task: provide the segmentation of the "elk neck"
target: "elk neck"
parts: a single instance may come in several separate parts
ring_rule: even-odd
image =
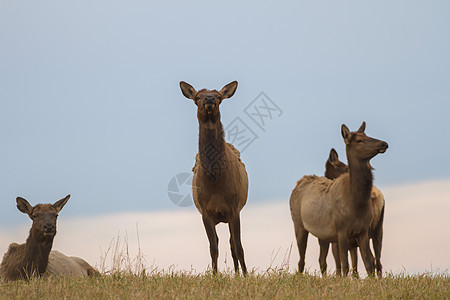
[[[225,140],[223,127],[220,118],[213,123],[211,119],[206,122],[199,121],[199,154],[201,166],[207,173],[215,181],[224,169],[225,163]]]
[[[351,159],[347,154],[348,160],[349,173],[350,181],[350,190],[357,204],[362,205],[366,205],[370,203],[370,199],[373,182],[372,168],[368,160],[363,160]]]
[[[48,264],[49,254],[51,250],[53,242],[54,236],[39,240],[33,234],[32,230],[30,230],[30,234],[26,241],[25,248],[25,255],[24,259],[25,269],[31,274],[35,269],[40,275],[46,271]]]

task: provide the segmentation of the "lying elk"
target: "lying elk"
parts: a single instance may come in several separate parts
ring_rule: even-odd
[[[319,243],[338,242],[342,270],[345,276],[349,272],[348,256],[349,244],[351,240],[356,239],[368,274],[373,277],[374,271],[374,259],[369,247],[369,239],[368,234],[373,215],[371,195],[373,180],[372,168],[369,160],[379,153],[384,153],[389,146],[386,142],[369,137],[365,133],[365,121],[357,132],[350,132],[346,125],[342,125],[341,131],[346,147],[349,171],[333,181],[325,177],[305,176],[298,181],[290,197],[290,208],[300,255],[298,266],[300,272],[304,272],[306,246],[309,232],[319,238]]]
[[[33,222],[30,232],[25,244],[21,244],[11,243],[1,262],[0,273],[4,279],[8,281],[22,279],[27,279],[35,275],[51,274],[56,275],[93,275],[100,274],[95,269],[82,259],[77,257],[68,257],[57,251],[51,250],[54,238],[56,234],[56,223],[58,214],[70,198],[70,194],[64,198],[52,204],[39,204],[34,207],[30,205],[28,201],[20,197],[16,199],[18,209],[29,216]]]
[[[231,250],[235,271],[239,273],[239,262],[244,274],[247,273],[240,233],[240,212],[246,203],[248,192],[248,180],[245,166],[241,161],[239,151],[230,144],[225,142],[223,127],[220,118],[219,106],[223,100],[232,97],[236,90],[238,83],[234,81],[223,87],[220,91],[203,89],[197,92],[192,86],[185,82],[180,82],[181,91],[185,97],[192,99],[197,106],[197,116],[199,124],[199,152],[196,156],[196,162],[193,170],[194,174],[192,183],[194,203],[201,214],[209,242],[213,273],[217,273],[218,247],[218,238],[215,227],[218,223],[223,222],[229,224]]]
[[[372,214],[373,216],[369,229],[369,239],[372,239],[373,246],[375,254],[375,266],[379,277],[382,276],[381,254],[383,230],[383,225],[385,201],[384,197],[380,190],[373,185],[371,193]],[[348,171],[348,167],[345,163],[341,162],[335,149],[331,149],[328,159],[325,166],[325,177],[331,179],[335,179]],[[357,263],[357,244],[356,240],[352,240],[349,245],[350,249],[350,254],[352,262],[352,271],[354,276],[358,276]],[[328,243],[322,242],[324,243],[318,242],[321,246],[320,250],[319,263],[323,275],[327,271],[326,258],[328,251]],[[336,265],[336,272],[339,276],[341,272],[341,264],[339,254],[338,244],[335,241],[332,245],[332,250]]]

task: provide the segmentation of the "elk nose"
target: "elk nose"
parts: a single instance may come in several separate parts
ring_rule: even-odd
[[[45,224],[44,227],[44,231],[47,233],[53,232],[55,228],[54,224],[48,223],[49,224]]]
[[[214,102],[214,96],[210,95],[207,95],[205,98],[206,105],[207,104],[213,104]]]
[[[386,149],[388,148],[388,143],[386,142],[382,142],[382,147]]]

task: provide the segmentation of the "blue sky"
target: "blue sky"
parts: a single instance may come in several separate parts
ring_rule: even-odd
[[[323,174],[325,161],[331,147],[336,148],[341,158],[345,158],[340,126],[343,122],[355,131],[366,120],[368,135],[388,141],[390,149],[372,160],[377,185],[385,186],[446,178],[450,177],[449,140],[450,84],[450,3],[446,1],[379,1],[370,4],[357,1],[289,1],[281,2],[245,1],[218,2],[120,1],[4,1],[0,1],[0,158],[1,226],[23,223],[23,217],[15,206],[15,198],[20,195],[32,202],[53,202],[70,193],[72,197],[63,215],[93,215],[111,212],[183,209],[174,206],[167,197],[167,185],[174,175],[191,170],[197,148],[198,128],[195,105],[180,93],[178,82],[183,79],[197,88],[217,89],[234,80],[240,82],[236,94],[221,105],[222,119],[225,126],[239,116],[259,137],[241,154],[249,175],[250,186],[248,203],[255,203],[274,200],[287,201],[296,181],[305,174]],[[244,110],[263,91],[284,113],[270,121],[264,131],[249,119]]]

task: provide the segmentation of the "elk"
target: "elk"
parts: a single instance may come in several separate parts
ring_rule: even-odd
[[[248,179],[244,163],[240,160],[240,152],[229,143],[225,142],[223,127],[220,118],[219,106],[223,100],[232,97],[236,90],[238,84],[236,80],[223,87],[220,91],[203,89],[197,92],[191,85],[182,81],[180,87],[183,94],[187,99],[192,99],[197,106],[197,116],[199,124],[199,149],[193,171],[192,191],[195,205],[202,216],[203,222],[209,242],[213,273],[217,274],[218,246],[218,238],[215,227],[219,222],[228,223],[230,234],[230,244],[235,272],[239,273],[239,263],[245,276],[247,273],[240,233],[240,212],[246,203],[248,192]]]
[[[328,249],[329,242],[338,242],[339,254],[342,272],[347,275],[349,271],[348,254],[350,243],[353,239],[357,241],[366,270],[370,277],[374,275],[374,259],[369,247],[369,231],[373,216],[371,197],[373,179],[372,168],[369,161],[379,153],[384,153],[389,146],[386,142],[369,137],[364,133],[366,125],[364,121],[357,132],[351,132],[344,123],[341,127],[341,133],[345,143],[348,162],[348,172],[334,180],[313,175],[305,176],[298,181],[290,196],[290,208],[300,257],[298,265],[299,273],[303,272],[305,263],[305,256],[308,234],[312,234],[318,238],[321,249]],[[321,251],[319,261],[322,267],[325,262],[326,254]]]
[[[381,253],[383,230],[383,225],[385,201],[384,197],[380,190],[374,186],[372,187],[371,196],[372,210],[373,218],[369,228],[369,239],[372,239],[373,246],[375,254],[375,266],[379,277],[382,277]],[[348,166],[344,163],[340,161],[336,150],[332,148],[325,166],[325,177],[331,179],[335,179],[348,171]],[[357,244],[356,240],[352,240],[349,245],[350,249],[350,254],[352,262],[352,272],[354,276],[358,277],[357,262]],[[332,250],[336,265],[336,272],[339,276],[341,272],[341,268],[338,245],[337,243],[332,243]],[[326,260],[322,261],[321,269],[323,274],[326,272]],[[321,249],[320,252],[326,257],[328,250],[328,243],[325,249]],[[320,244],[325,246],[325,243]]]
[[[325,167],[325,177],[331,179],[335,179],[339,177],[341,175],[347,172],[348,172],[348,166],[344,163],[340,161],[337,153],[335,149],[333,148],[332,148],[329,153],[329,157],[326,162]]]
[[[71,196],[69,195],[53,204],[38,204],[34,207],[30,205],[28,201],[20,197],[16,199],[18,209],[29,216],[33,222],[27,239],[25,244],[12,243],[5,254],[0,266],[0,274],[6,281],[10,281],[22,279],[28,279],[34,276],[40,276],[44,274],[63,275],[99,275],[98,271],[81,258],[64,256],[60,251],[51,250],[56,231],[57,216]]]

